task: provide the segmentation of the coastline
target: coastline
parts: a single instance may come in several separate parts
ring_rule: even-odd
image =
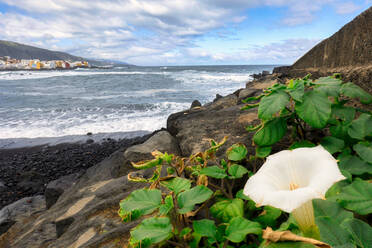
[[[123,139],[123,133],[105,134],[99,134],[76,136],[68,136],[57,138],[49,138],[49,142],[45,143],[40,143],[40,141],[46,141],[48,138],[30,139],[27,145],[18,146],[24,144],[27,139],[6,147],[0,147],[0,209],[22,198],[32,196],[44,194],[46,187],[48,183],[64,176],[76,173],[79,177],[90,167],[100,162],[118,150],[124,150],[131,146],[142,143],[158,131],[152,133],[142,131],[138,132],[131,132]],[[85,136],[85,140],[80,139]]]

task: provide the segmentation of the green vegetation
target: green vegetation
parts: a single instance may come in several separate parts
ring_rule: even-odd
[[[216,152],[226,142],[226,138],[218,143],[211,139],[211,148],[203,152],[184,158],[156,151],[152,153],[155,159],[132,164],[136,169],[153,169],[153,175],[149,178],[129,174],[128,179],[150,185],[132,192],[128,197],[121,201],[119,214],[124,222],[139,220],[139,224],[131,231],[130,246],[135,247],[219,247],[319,247],[314,243],[300,239],[306,235],[301,232],[293,216],[271,206],[259,206],[244,194],[242,188],[247,178],[256,173],[256,165],[272,152],[272,146],[286,136],[283,149],[293,149],[301,147],[310,147],[320,144],[337,158],[339,167],[346,179],[334,184],[326,193],[326,200],[318,199],[313,200],[315,222],[319,230],[320,240],[334,247],[372,247],[372,228],[369,223],[372,215],[372,114],[360,108],[351,107],[350,100],[358,100],[363,104],[372,103],[372,96],[352,83],[344,83],[336,75],[312,81],[308,76],[302,79],[291,80],[286,84],[276,84],[264,91],[262,95],[245,99],[246,103],[253,101],[258,103],[248,104],[243,109],[258,107],[258,115],[261,121],[260,125],[247,127],[248,131],[254,131],[253,143],[256,147],[256,154],[249,154],[244,144],[235,144],[226,150],[226,159],[216,157]],[[268,242],[265,233],[270,228],[296,237]]]

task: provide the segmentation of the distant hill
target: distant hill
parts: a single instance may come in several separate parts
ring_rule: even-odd
[[[274,73],[281,73],[286,76],[293,77],[300,77],[305,75],[310,72],[315,77],[329,75],[333,73],[338,72],[342,74],[344,80],[351,81],[358,84],[366,90],[372,93],[372,89],[371,85],[372,81],[372,6],[350,22],[329,38],[322,41],[304,55],[291,66],[281,67],[274,68]]]
[[[54,60],[77,61],[81,60],[88,61],[91,65],[100,66],[121,64],[122,65],[128,63],[114,61],[100,60],[93,60],[71,55],[67,53],[63,52],[49,50],[27,45],[9,41],[0,40],[0,56],[10,56],[11,58],[22,59],[31,59],[50,60]]]

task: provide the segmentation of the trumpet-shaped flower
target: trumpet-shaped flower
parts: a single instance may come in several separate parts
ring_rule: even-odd
[[[329,152],[319,145],[313,148],[299,148],[292,150],[285,150],[269,156],[266,161],[256,174],[249,179],[246,184],[243,192],[259,205],[269,205],[293,214],[297,221],[301,230],[305,232],[306,229],[313,228],[315,224],[312,204],[311,200],[315,198],[323,198],[327,190],[336,182],[345,179],[338,167],[337,162]]]

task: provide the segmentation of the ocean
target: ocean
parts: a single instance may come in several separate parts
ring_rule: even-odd
[[[91,132],[94,139],[110,138],[121,138],[137,136],[159,129],[166,126],[166,120],[169,115],[189,108],[193,100],[199,100],[202,104],[212,101],[217,94],[225,95],[244,87],[246,82],[252,79],[251,75],[265,70],[272,71],[274,65],[243,65],[239,66],[178,66],[156,67],[119,67],[108,69],[79,69],[67,71],[18,71],[0,72],[0,148],[11,148],[23,146],[36,145],[40,143],[56,143],[86,139],[86,134]]]

